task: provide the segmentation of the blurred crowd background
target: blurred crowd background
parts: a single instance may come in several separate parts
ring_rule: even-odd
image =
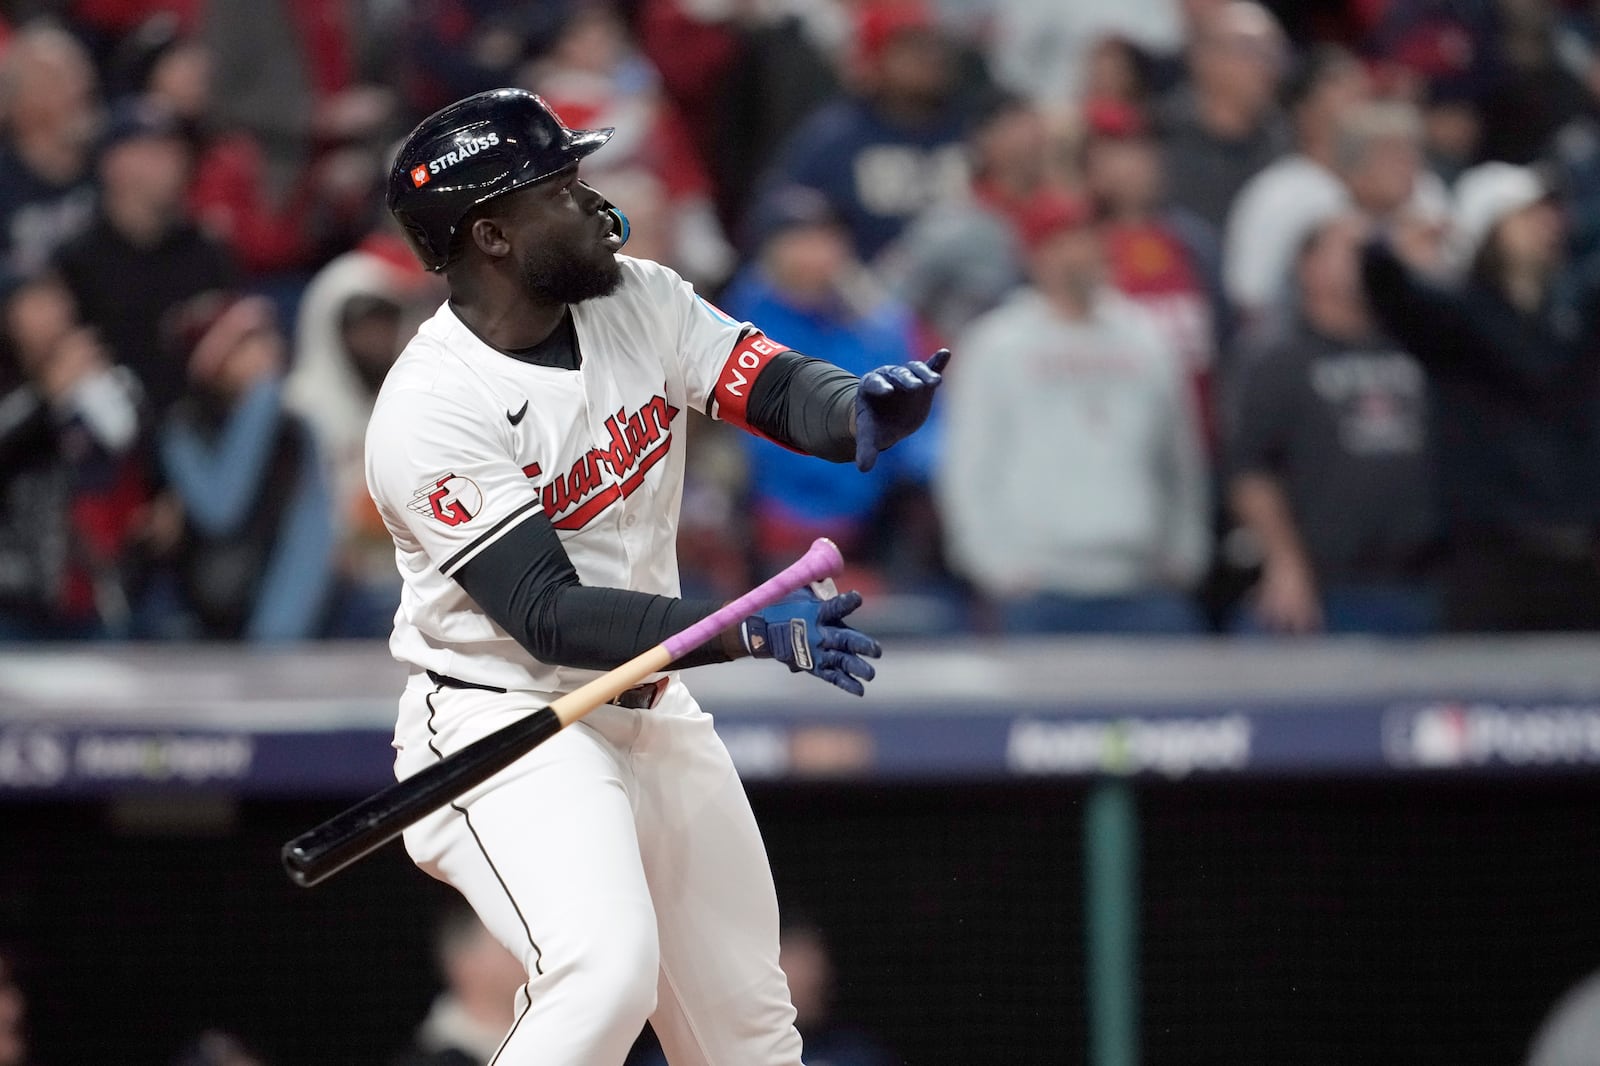
[[[413,259],[382,205],[390,153],[420,117],[470,92],[512,84],[540,92],[572,127],[617,127],[583,173],[633,220],[628,253],[668,263],[720,306],[794,348],[854,370],[955,350],[934,421],[863,476],[696,419],[679,550],[687,592],[732,596],[824,534],[841,543],[877,634],[1416,634],[1600,629],[1600,3],[1564,0],[347,0],[14,0],[0,4],[0,641],[383,638],[399,597],[392,550],[361,474],[364,425],[388,365],[446,293]],[[1150,877],[1167,892],[1147,910],[1150,1061],[1205,1061],[1187,1036],[1208,1026],[1243,1060],[1380,1061],[1380,1047],[1478,1047],[1504,1011],[1542,1004],[1595,954],[1584,939],[1594,864],[1592,803],[1496,783],[1456,790],[1150,791]],[[25,1010],[63,1047],[90,1015],[167,1063],[248,1066],[287,1058],[216,1030],[170,1061],[156,1004],[68,998],[62,976],[91,971],[114,989],[181,972],[195,1001],[213,993],[280,1018],[251,977],[330,1015],[340,993],[383,981],[408,991],[352,1010],[350,1061],[383,1061],[421,1023],[404,1066],[480,1061],[504,1021],[505,958],[469,919],[446,909],[435,944],[441,999],[419,1000],[434,974],[395,944],[439,904],[396,856],[341,903],[274,896],[260,859],[322,808],[250,809],[227,838],[129,842],[73,806],[11,811],[2,867],[76,902],[35,932],[33,954],[0,944],[0,1066],[27,1063]],[[920,1061],[1079,1061],[1084,1020],[1062,1009],[1081,950],[1060,913],[1081,888],[1075,791],[851,791],[756,792],[780,879],[811,886],[874,969],[855,1011],[894,1030],[883,1042],[834,1017],[828,936],[794,915],[784,955],[810,1047],[839,1066]],[[1596,1063],[1594,978],[1549,1017],[1529,1063]],[[193,933],[192,960],[94,922],[128,910]],[[1548,967],[1528,943],[1564,944],[1574,958]],[[1391,987],[1414,1011],[1365,1015]],[[1481,975],[1516,966],[1519,1001]],[[1416,1020],[1432,1011],[1455,1027],[1454,1046]],[[1044,1029],[1062,1053],[1002,1035]],[[1504,1052],[1527,1045],[1527,1028],[1493,1033]],[[934,954],[921,970],[893,954],[912,946]],[[1317,965],[1291,957],[1310,937]]]
[[[1600,5],[1549,0],[1394,0],[1259,4],[1218,0],[739,0],[314,2],[310,0],[44,0],[6,4],[0,47],[0,638],[375,638],[388,632],[398,588],[388,539],[366,495],[360,463],[364,421],[387,366],[444,292],[414,264],[382,206],[388,155],[419,117],[472,91],[510,84],[538,90],[572,126],[619,129],[584,171],[634,221],[629,253],[667,262],[723,307],[797,349],[859,371],[951,346],[956,354],[936,423],[865,478],[697,421],[681,546],[686,587],[730,595],[822,533],[840,541],[883,632],[1307,633],[1590,629],[1600,622],[1600,322],[1590,290],[1600,275]]]

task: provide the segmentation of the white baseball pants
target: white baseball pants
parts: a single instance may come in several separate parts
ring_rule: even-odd
[[[619,1066],[647,1018],[673,1066],[800,1066],[801,1044],[778,956],[778,910],[769,865],[747,797],[713,723],[676,679],[655,708],[644,712],[603,705],[452,805],[422,820],[405,833],[405,846],[419,867],[460,891],[494,935],[524,963],[531,979],[518,993],[516,1021],[492,1063],[496,1066]],[[416,674],[401,697],[396,775],[404,777],[543,704],[531,694],[444,687]]]

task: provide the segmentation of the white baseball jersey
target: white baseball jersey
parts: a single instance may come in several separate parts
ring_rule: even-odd
[[[770,358],[787,349],[702,301],[676,273],[653,262],[618,255],[623,280],[613,295],[571,305],[582,365],[574,371],[527,363],[489,347],[461,322],[447,302],[423,325],[385,377],[365,438],[368,487],[393,538],[404,586],[391,643],[394,657],[416,668],[505,689],[550,693],[568,691],[595,676],[594,672],[540,663],[477,607],[451,575],[507,532],[541,511],[552,521],[583,584],[678,596],[676,541],[683,478],[685,407],[743,425],[750,386]]]

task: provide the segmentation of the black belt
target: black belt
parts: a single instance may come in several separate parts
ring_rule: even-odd
[[[642,684],[626,690],[609,702],[614,705],[627,709],[644,710],[652,709],[659,701],[670,681],[663,677],[654,682]],[[504,694],[507,690],[500,687],[462,680],[438,673],[427,669],[427,677],[437,685],[444,687],[479,690]]]

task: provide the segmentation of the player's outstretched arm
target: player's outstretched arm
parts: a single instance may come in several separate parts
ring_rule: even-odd
[[[722,607],[721,601],[680,599],[622,589],[582,585],[556,532],[546,516],[538,512],[523,520],[455,572],[455,579],[486,614],[541,662],[597,670],[610,670]],[[875,671],[864,659],[882,655],[878,643],[843,622],[862,602],[858,593],[820,597],[809,588],[788,597],[675,660],[675,669],[727,661],[747,655],[781,661],[795,671],[808,672],[859,696]]]
[[[722,601],[675,598],[616,588],[583,585],[555,529],[545,514],[533,513],[455,571],[452,576],[481,609],[540,662],[596,670],[610,670],[717,610]],[[732,627],[719,639],[707,642],[676,661],[678,668],[726,661],[746,654],[738,631]]]
[[[873,468],[879,453],[913,433],[926,419],[951,353],[942,348],[927,360],[880,367],[859,378],[830,363],[785,350],[762,369],[752,386],[744,426],[795,451],[842,463],[853,461],[862,472]]]
[[[755,658],[772,658],[787,665],[792,672],[807,672],[857,696],[864,695],[864,683],[876,675],[867,658],[881,658],[882,650],[877,641],[846,624],[844,619],[861,605],[863,599],[856,591],[824,598],[809,588],[798,591],[747,619],[739,629],[746,650]]]

